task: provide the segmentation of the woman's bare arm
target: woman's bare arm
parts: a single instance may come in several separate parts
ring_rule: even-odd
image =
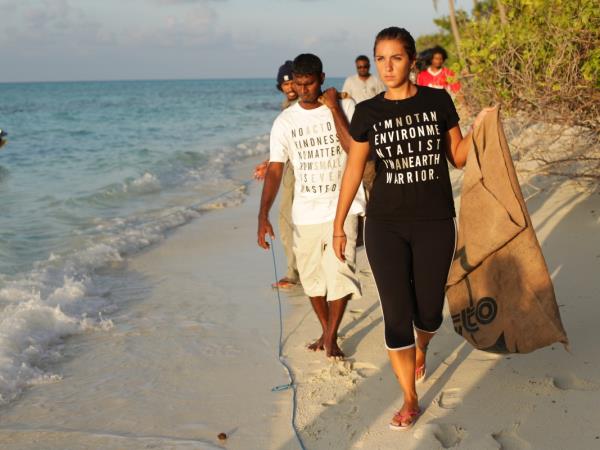
[[[345,220],[349,211],[350,207],[360,185],[369,153],[369,142],[358,142],[351,139],[350,147],[346,167],[343,176],[341,184],[336,214],[334,221],[334,232],[333,247],[337,257],[343,261],[346,242],[345,234],[343,229]]]

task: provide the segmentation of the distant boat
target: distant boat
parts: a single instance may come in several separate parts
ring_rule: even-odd
[[[5,145],[7,141],[5,138],[8,134],[4,130],[0,129],[0,148],[1,148]]]

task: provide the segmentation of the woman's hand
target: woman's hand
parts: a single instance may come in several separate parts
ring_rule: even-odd
[[[334,231],[333,239],[332,243],[335,254],[338,259],[343,262],[345,261],[345,250],[347,239],[345,233],[335,233]]]
[[[467,157],[472,145],[472,139],[473,133],[482,122],[488,113],[495,110],[497,106],[483,108],[480,112],[479,112],[474,121],[466,136],[464,138],[458,125],[454,127],[447,132],[446,145],[446,153],[447,157],[454,167],[461,169],[466,163]]]

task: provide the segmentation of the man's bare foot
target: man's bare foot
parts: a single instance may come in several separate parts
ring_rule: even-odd
[[[415,381],[418,382],[423,380],[426,374],[426,359],[427,345],[422,347],[417,341],[415,352],[416,357],[415,362]]]
[[[325,349],[324,344],[324,336],[321,336],[320,338],[313,343],[307,346],[309,347],[306,347],[310,350],[315,351],[321,351]]]
[[[327,357],[338,360],[343,360],[345,357],[345,355],[339,347],[337,343],[337,337],[332,339],[326,339],[324,345]]]

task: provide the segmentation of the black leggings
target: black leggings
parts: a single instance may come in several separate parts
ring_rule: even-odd
[[[426,332],[435,332],[441,325],[446,282],[455,247],[456,231],[454,219],[400,222],[384,222],[369,218],[365,221],[364,238],[367,255],[375,280],[380,299],[384,319],[386,347],[391,350],[398,350],[412,347],[415,343],[413,327]]]

